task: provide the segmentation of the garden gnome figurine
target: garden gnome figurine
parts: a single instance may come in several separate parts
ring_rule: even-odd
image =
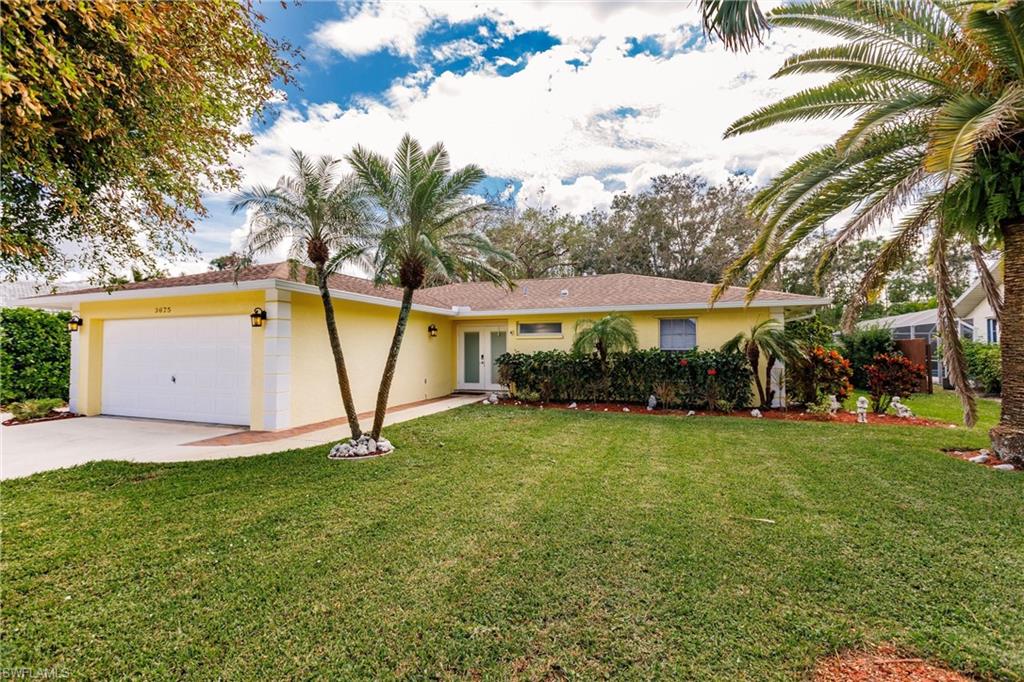
[[[899,396],[894,396],[892,400],[892,405],[895,410],[898,417],[901,418],[909,418],[913,417],[913,414],[907,406],[903,404]]]
[[[857,423],[867,423],[868,399],[862,396],[857,399],[856,405],[857,407]]]
[[[653,394],[649,396],[647,403],[647,410],[650,411],[656,408],[657,402],[657,397]]]

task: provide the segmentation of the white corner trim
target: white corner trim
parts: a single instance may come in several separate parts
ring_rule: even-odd
[[[268,288],[266,305],[267,321],[262,330],[264,350],[263,415],[263,429],[272,431],[288,428],[291,424],[290,414],[291,394],[291,358],[292,314],[291,293]]]
[[[68,405],[70,412],[75,413],[80,406],[78,393],[80,384],[79,373],[81,368],[80,359],[81,331],[70,333],[70,365],[69,388],[69,398]],[[73,314],[78,314],[76,309]]]

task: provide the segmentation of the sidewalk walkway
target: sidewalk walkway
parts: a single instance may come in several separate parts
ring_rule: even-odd
[[[252,434],[264,440],[231,445],[203,444],[243,440],[236,428],[177,422],[100,416],[70,419],[0,428],[0,479],[10,479],[99,460],[123,460],[137,462],[181,462],[252,456],[314,446],[340,440],[350,435],[345,423],[309,431],[297,429],[282,438],[267,440],[259,431]],[[385,419],[385,426],[448,410],[482,400],[484,395],[455,395],[442,399],[391,409]],[[368,429],[371,423],[370,415],[361,415],[361,424]]]

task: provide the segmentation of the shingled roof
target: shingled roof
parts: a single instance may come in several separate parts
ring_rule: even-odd
[[[632,274],[608,274],[592,276],[520,280],[511,292],[492,284],[475,282],[451,284],[427,289],[431,297],[450,306],[465,306],[475,310],[497,310],[552,309],[654,305],[659,306],[677,305],[702,307],[708,303],[714,284]],[[755,303],[769,301],[795,305],[812,305],[820,303],[820,299],[780,291],[762,290],[754,299]],[[741,287],[731,287],[719,298],[719,303],[738,303],[744,300],[747,291]]]
[[[631,274],[608,274],[592,276],[520,280],[512,291],[490,283],[474,282],[452,284],[427,288],[416,292],[415,303],[442,309],[467,309],[474,311],[550,310],[581,308],[641,308],[645,306],[661,307],[698,308],[707,306],[713,284]],[[255,265],[238,271],[227,270],[129,283],[112,288],[97,287],[63,292],[55,296],[66,296],[232,283],[263,280],[306,281],[306,268],[300,267],[296,276],[292,278],[288,262]],[[392,286],[377,286],[370,280],[336,273],[330,277],[330,289],[393,301],[401,301],[402,290]],[[781,305],[808,306],[821,304],[823,299],[764,289],[754,298],[753,305]],[[746,292],[742,287],[730,287],[719,300],[719,304],[735,305],[743,302]]]

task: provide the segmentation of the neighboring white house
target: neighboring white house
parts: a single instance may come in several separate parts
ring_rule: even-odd
[[[961,337],[985,343],[998,343],[999,335],[998,323],[990,306],[984,289],[979,278],[957,300],[954,304],[955,313],[960,322],[959,326]],[[941,377],[941,361],[937,352],[937,338],[938,312],[935,308],[903,314],[861,321],[856,324],[858,329],[881,328],[889,328],[895,340],[923,338],[927,340],[932,351],[932,375],[937,379]],[[1001,293],[1003,290],[1003,270],[1001,261],[990,269]]]
[[[897,340],[922,338],[927,340],[931,350],[932,358],[931,369],[933,377],[937,380],[941,377],[941,360],[937,352],[937,309],[932,309],[918,311],[892,316],[861,321],[856,324],[858,329],[886,328],[891,330],[893,338]]]
[[[983,286],[979,280],[958,298],[954,305],[956,313],[961,322],[961,329],[972,329],[972,334],[961,333],[966,337],[979,342],[992,344],[999,342],[999,329],[998,322],[990,305]],[[999,287],[1000,293],[1004,294],[1003,273],[1003,265],[1001,261],[992,267],[992,275]]]

